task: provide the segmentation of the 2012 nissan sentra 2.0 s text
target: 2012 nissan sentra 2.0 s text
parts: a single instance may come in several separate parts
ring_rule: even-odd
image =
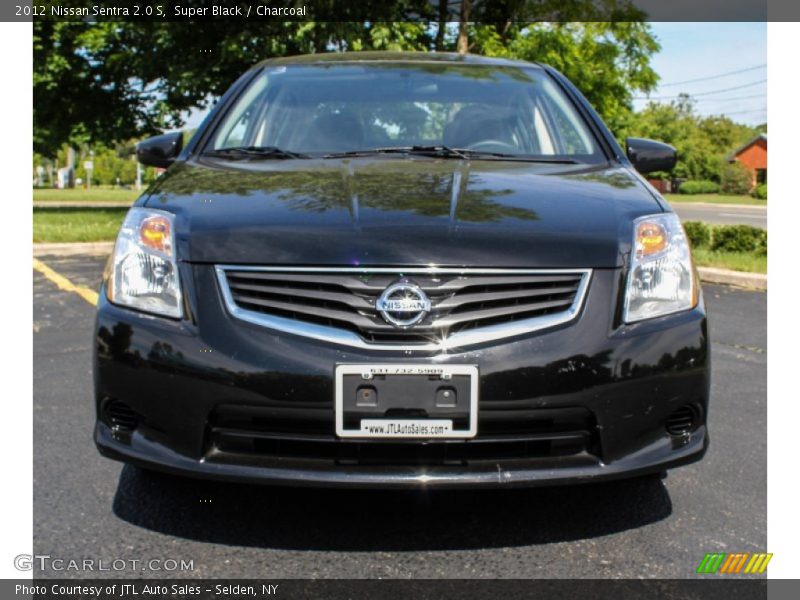
[[[572,483],[656,473],[700,459],[706,450],[710,363],[705,309],[685,233],[674,211],[640,174],[674,167],[675,149],[655,141],[629,138],[624,151],[574,85],[547,65],[449,54],[346,53],[275,59],[258,64],[233,84],[184,148],[180,132],[147,139],[136,148],[140,163],[168,168],[128,212],[107,265],[98,306],[94,344],[96,442],[101,454],[147,468],[205,478],[297,485],[365,487],[479,487]]]

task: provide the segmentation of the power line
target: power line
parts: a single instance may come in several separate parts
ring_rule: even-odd
[[[766,63],[759,65],[734,71],[724,73],[708,77],[687,80],[664,84],[660,84],[658,88],[668,87],[692,83],[708,81],[726,77],[733,75],[752,71],[766,67]]]
[[[756,86],[767,82],[767,79],[762,79],[762,80],[725,89],[709,91],[700,93],[690,94],[692,97],[713,95],[718,93],[722,93]]]
[[[762,109],[744,110],[740,111],[726,112],[720,114],[727,115],[737,115],[755,113],[766,113],[768,109],[764,108]]]
[[[759,98],[763,98],[767,96],[767,94],[755,94],[757,95],[740,96],[736,97],[720,98],[702,98],[697,101],[710,102],[708,101],[717,102],[729,101],[740,100],[752,99]]]
[[[764,79],[758,81],[742,85],[721,89],[715,90],[692,94],[683,94],[672,96],[644,97],[636,97],[635,100],[667,100],[678,99],[684,96],[695,97],[712,95],[751,87],[768,82]]]

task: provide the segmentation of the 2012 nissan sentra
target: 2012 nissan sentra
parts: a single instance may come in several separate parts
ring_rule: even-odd
[[[274,59],[256,65],[231,86],[184,148],[180,132],[149,138],[136,148],[140,163],[168,168],[127,213],[108,263],[98,305],[94,344],[95,440],[101,454],[147,468],[205,478],[297,485],[372,487],[475,487],[572,483],[656,473],[700,459],[706,451],[710,367],[706,312],[686,236],[674,211],[640,174],[674,167],[675,149],[652,140],[628,139],[624,152],[578,89],[553,68],[525,62],[445,54],[345,53]]]

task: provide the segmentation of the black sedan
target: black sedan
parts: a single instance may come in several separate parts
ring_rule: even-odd
[[[185,148],[179,133],[142,141],[137,150],[141,163],[169,168],[127,214],[107,267],[96,318],[94,371],[97,415],[95,441],[102,454],[143,467],[198,477],[283,484],[370,487],[515,486],[587,481],[657,472],[700,459],[709,445],[706,424],[710,372],[706,313],[686,237],[676,214],[639,173],[670,170],[675,162],[674,148],[648,140],[629,139],[624,152],[578,90],[553,68],[532,63],[443,54],[343,53],[269,60],[249,70],[224,95]]]

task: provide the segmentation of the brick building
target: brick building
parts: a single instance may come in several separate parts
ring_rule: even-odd
[[[767,133],[761,133],[745,144],[733,152],[727,159],[731,162],[739,162],[747,168],[752,174],[752,187],[767,182]]]

